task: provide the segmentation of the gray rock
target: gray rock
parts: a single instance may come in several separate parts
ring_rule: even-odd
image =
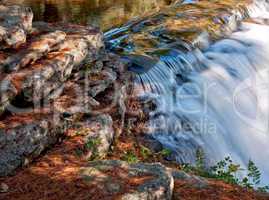
[[[51,145],[56,143],[61,135],[62,137],[64,133],[70,125],[68,121],[61,121],[60,117],[51,113],[39,112],[41,113],[36,113],[23,115],[11,116],[7,118],[3,122],[5,125],[5,127],[0,129],[0,176],[5,176],[11,174],[14,170],[40,155],[45,149]]]
[[[188,174],[183,171],[175,170],[171,170],[170,168],[173,178],[175,179],[173,180],[178,180],[185,181],[191,183],[194,188],[200,189],[207,188],[209,185],[206,179],[198,176]]]
[[[5,126],[0,128],[0,177],[9,175],[14,173],[17,168],[27,165],[34,159],[39,156],[46,149],[58,142],[59,140],[69,128],[76,128],[80,134],[84,134],[85,144],[87,152],[86,159],[103,158],[107,153],[113,140],[114,134],[113,127],[112,129],[113,121],[109,115],[102,115],[86,118],[80,122],[64,117],[58,113],[46,112],[40,110],[40,113],[30,113],[7,117],[5,120],[0,122],[0,125]]]
[[[86,158],[91,159],[104,158],[107,154],[113,141],[114,136],[113,123],[112,118],[108,115],[103,114],[95,117],[92,117],[78,124],[76,124],[76,126],[80,126],[79,132],[85,135],[85,145],[87,152]]]
[[[30,44],[25,50],[21,51],[16,54],[14,54],[6,59],[3,63],[3,64],[9,71],[13,70],[17,70],[26,66],[27,65],[36,61],[47,54],[49,52],[50,52],[53,47],[57,44],[64,41],[66,35],[64,32],[60,31],[56,31],[51,33],[50,33],[43,35],[42,35]]]
[[[113,193],[109,195],[117,195],[117,199],[126,200],[167,200],[171,199],[174,185],[173,178],[170,172],[162,165],[158,163],[148,164],[145,163],[131,164],[122,161],[112,160],[106,160],[104,161],[98,161],[90,162],[87,167],[81,168],[81,176],[85,181],[89,180],[97,184],[103,189],[103,194],[106,195],[111,191],[111,187],[107,185],[114,184],[116,181],[117,186]],[[131,185],[128,185],[133,181],[135,182]]]
[[[33,14],[30,8],[18,6],[8,6],[0,5],[0,40],[1,48],[10,47],[16,47],[21,44],[23,44],[26,40],[26,38],[27,32],[31,31],[32,25]]]
[[[98,80],[89,80],[89,91],[90,96],[94,97],[103,92],[112,84],[116,81],[117,77],[117,75],[113,70],[109,69],[106,69],[102,71],[96,76],[101,76],[102,78]]]
[[[144,142],[146,146],[154,152],[156,153],[161,151],[163,150],[163,146],[162,145],[158,140],[154,139],[151,135],[148,134],[142,137],[145,137],[143,138],[143,142]]]
[[[89,51],[88,41],[83,38],[75,37],[68,36],[66,40],[58,46],[58,51],[48,53],[45,58],[37,63],[30,64],[26,68],[10,74],[6,74],[2,80],[0,78],[0,87],[1,91],[0,96],[0,107],[2,111],[9,105],[9,102],[13,100],[16,96],[22,92],[28,97],[28,101],[32,101],[36,102],[41,100],[45,96],[58,87],[62,83],[66,81],[71,74],[74,67],[79,65],[85,58],[88,54],[90,50]]]

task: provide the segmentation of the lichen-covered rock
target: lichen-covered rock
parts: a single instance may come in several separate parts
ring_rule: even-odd
[[[27,68],[4,75],[3,76],[2,81],[0,77],[0,87],[1,91],[0,96],[0,107],[2,111],[4,110],[15,97],[21,93],[28,97],[28,100],[35,101],[39,101],[42,97],[47,96],[50,92],[58,87],[62,83],[70,76],[74,66],[78,66],[86,57],[90,52],[87,39],[82,38],[69,36],[63,43],[59,44],[58,51],[50,52],[43,59],[33,63],[27,66]]]
[[[76,134],[84,137],[84,146],[85,158],[88,159],[103,158],[107,153],[114,138],[113,121],[109,115],[101,115],[94,117],[87,117],[78,122],[67,117],[67,118],[60,114],[46,111],[41,111],[38,113],[34,113],[22,114],[8,117],[4,120],[0,121],[0,176],[5,176],[11,174],[17,168],[28,164],[33,159],[37,157],[47,148],[51,145],[55,144],[64,134],[71,127],[76,130]]]
[[[168,169],[171,170],[172,175],[175,181],[177,181],[177,180],[186,182],[191,183],[193,188],[200,189],[207,188],[209,185],[208,181],[204,178],[197,176],[189,174],[183,171]]]
[[[104,91],[117,79],[117,75],[113,70],[109,69],[105,69],[100,72],[101,73],[96,74],[96,76],[101,76],[102,78],[98,80],[89,80],[89,91],[88,91],[91,96],[94,97],[100,93]]]
[[[13,100],[19,96],[21,101],[34,104],[38,104],[49,96],[52,97],[51,93],[60,88],[67,80],[71,75],[75,67],[78,71],[84,62],[91,63],[99,57],[100,51],[104,47],[103,38],[103,34],[96,28],[67,24],[56,24],[38,23],[32,30],[32,14],[30,9],[19,6],[8,6],[0,5],[0,45],[5,48],[0,53],[0,115],[6,110]],[[18,30],[18,33],[22,33],[21,37],[15,32],[10,29]],[[99,88],[96,93],[103,91],[104,87]],[[15,39],[11,44],[8,40]],[[15,49],[9,48],[14,47]]]
[[[66,129],[71,126],[84,135],[85,143],[83,150],[87,159],[103,158],[107,153],[114,138],[113,121],[109,114],[118,115],[117,108],[124,110],[124,100],[122,91],[129,76],[125,75],[125,65],[121,63],[119,57],[105,52],[102,33],[95,28],[66,24],[58,24],[36,23],[34,27],[29,33],[30,25],[25,22],[20,27],[24,30],[24,34],[28,33],[27,37],[27,41],[18,47],[3,49],[0,54],[0,177],[10,174],[20,166],[28,164],[32,159],[37,157],[45,149],[54,144],[63,136]],[[18,15],[23,15],[23,8],[16,7]]]
[[[31,63],[33,63],[39,59],[44,56],[49,52],[50,52],[53,47],[61,42],[63,42],[66,36],[65,32],[59,31],[55,31],[50,33],[42,35],[37,39],[36,39],[24,50],[12,55],[5,60],[1,61],[0,62],[2,62],[3,68],[6,67],[6,70],[10,71],[17,70],[26,66]]]
[[[92,185],[97,188],[95,193],[99,193],[100,198],[104,198],[109,196],[113,199],[128,200],[167,200],[171,199],[174,185],[173,178],[170,172],[162,165],[158,163],[148,164],[144,163],[130,164],[122,161],[112,160],[106,160],[104,161],[98,161],[90,162],[87,167],[81,168],[81,175],[84,180],[86,184]]]
[[[65,32],[66,34],[71,36],[74,38],[81,38],[85,39],[88,43],[90,51],[88,57],[87,62],[91,62],[97,58],[99,54],[99,50],[103,48],[104,46],[104,42],[103,35],[99,29],[94,28],[90,26],[83,26],[72,24],[63,24],[59,23],[53,24],[41,22],[35,22],[34,24],[33,22],[34,31],[33,29],[33,34],[38,34],[50,31],[49,32],[57,30]]]
[[[108,115],[104,114],[99,116],[87,118],[81,122],[79,122],[75,124],[78,136],[79,135],[83,135],[84,137],[84,147],[83,151],[85,152],[85,158],[88,160],[99,159],[104,158],[107,154],[113,141],[114,136],[113,123],[112,118]]]
[[[10,84],[9,95],[11,94],[13,85],[14,97],[18,94],[17,89],[24,84],[33,85],[37,88],[39,87],[36,83],[47,77],[44,82],[44,85],[40,84],[39,91],[49,94],[45,97],[41,95],[43,106],[48,106],[45,113],[38,114],[36,110],[30,110],[31,108],[20,106],[21,102],[16,99],[18,108],[14,107],[9,108],[12,112],[12,108],[16,110],[25,112],[25,114],[17,114],[9,115],[7,112],[0,121],[0,164],[2,171],[0,169],[0,176],[6,175],[11,173],[17,168],[29,162],[40,154],[43,150],[56,142],[64,133],[65,127],[75,126],[78,134],[84,135],[84,156],[88,159],[103,158],[107,153],[114,138],[113,122],[110,116],[105,114],[101,115],[98,109],[103,102],[95,99],[85,90],[85,73],[81,76],[81,71],[75,73],[72,77],[65,81],[61,82],[57,76],[49,77],[51,71],[45,71],[43,76],[37,76],[40,74],[32,74],[36,71],[27,69],[12,73],[18,75],[25,70],[25,77],[37,77],[37,81],[28,83],[26,78],[20,85],[15,81],[20,81],[20,78],[10,79],[16,84]],[[88,83],[103,84],[103,80],[111,76],[114,77],[109,81],[113,86],[113,81],[119,81],[120,75],[111,70],[111,66],[104,61],[101,70],[101,75],[97,77],[95,73],[88,73]],[[24,101],[27,100],[26,88],[18,91],[24,92]],[[42,124],[51,124],[56,126],[43,127]],[[53,115],[61,117],[54,120]],[[102,110],[105,107],[101,106]],[[28,76],[26,72],[29,72]],[[93,110],[97,108],[97,111]]]
[[[13,172],[17,168],[26,164],[31,160],[35,158],[49,146],[55,143],[63,134],[70,125],[68,121],[62,121],[59,116],[48,113],[45,111],[40,111],[40,113],[24,114],[13,116],[7,117],[5,120],[1,121],[2,126],[0,130],[0,176],[5,176]]]
[[[8,6],[0,5],[0,49],[7,47],[16,47],[24,43],[25,43],[26,39],[27,32],[31,31],[32,25],[33,14],[30,8],[18,6]]]

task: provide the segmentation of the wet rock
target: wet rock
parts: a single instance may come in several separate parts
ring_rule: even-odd
[[[154,139],[151,135],[147,134],[144,136],[143,137],[143,142],[147,148],[148,147],[151,150],[156,153],[161,151],[163,150],[163,146],[162,145],[158,140]]]
[[[100,193],[105,197],[108,195],[123,200],[157,200],[164,200],[171,199],[174,185],[173,179],[171,174],[165,167],[158,163],[148,164],[145,163],[131,164],[122,161],[112,160],[106,160],[104,161],[100,161],[90,162],[87,167],[81,168],[81,175],[84,180],[86,184],[93,184],[97,185],[99,190],[103,192]]]
[[[32,9],[26,8],[28,7],[14,6],[8,6],[0,5],[0,39],[1,49],[3,48],[10,47],[16,47],[24,43],[25,43],[26,39],[27,32],[31,31],[32,25],[33,14],[31,10]]]
[[[131,51],[133,55],[153,55],[159,57],[163,55],[156,55],[156,49],[160,50],[169,50],[171,44],[184,41],[191,47],[207,48],[209,42],[225,36],[232,31],[236,30],[238,22],[244,19],[248,14],[248,6],[251,6],[251,1],[237,0],[226,1],[218,0],[213,3],[205,0],[201,0],[194,3],[177,3],[156,13],[147,15],[137,19],[118,29],[122,29],[123,31],[114,30],[114,34],[106,36],[108,47],[122,55],[130,54]],[[182,50],[182,46],[176,49],[178,50]]]

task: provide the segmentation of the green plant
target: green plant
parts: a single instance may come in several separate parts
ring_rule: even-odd
[[[75,150],[75,154],[77,157],[81,157],[83,154],[83,150],[79,148],[76,148]]]
[[[85,149],[88,150],[92,150],[96,149],[97,146],[101,144],[101,140],[98,138],[89,138],[85,144],[84,145]]]
[[[205,171],[205,155],[202,149],[197,149],[196,154],[196,166],[197,170],[202,171],[200,172]]]
[[[239,172],[241,170],[240,165],[234,164],[230,157],[226,157],[225,159],[218,162],[215,166],[211,167],[211,173],[213,176],[214,177],[225,182],[232,184],[239,184],[239,181],[237,177],[237,172]]]
[[[148,159],[148,157],[152,155],[152,153],[150,149],[144,146],[141,146],[140,152],[143,158],[144,159]]]
[[[196,170],[197,169],[190,164],[186,163],[184,164],[183,164],[180,166],[182,170],[186,172],[187,173],[191,173],[192,172],[197,173],[195,172]]]
[[[137,163],[139,160],[133,152],[129,151],[125,153],[123,157],[123,160],[129,163]]]
[[[261,178],[261,174],[258,168],[253,161],[250,160],[248,164],[248,177],[253,181],[251,182],[255,185],[258,185],[260,182]]]
[[[258,168],[253,161],[250,160],[248,164],[247,171],[247,176],[240,179],[238,177],[238,172],[245,170],[241,168],[239,164],[235,164],[230,157],[226,157],[225,159],[218,162],[212,167],[208,169],[206,168],[205,163],[205,155],[202,149],[198,149],[196,153],[196,164],[197,165],[193,166],[189,164],[184,164],[181,166],[182,170],[183,170],[188,173],[192,172],[200,176],[218,179],[230,184],[236,184],[241,186],[247,188],[253,189],[260,184],[261,180],[261,174]],[[258,187],[257,189],[262,192],[268,192],[269,190],[269,186],[265,186],[263,187]]]
[[[164,149],[159,153],[163,156],[166,157],[172,154],[172,151],[168,149]]]
[[[256,189],[260,192],[265,193],[269,191],[269,186],[262,186],[264,187],[259,187]]]
[[[97,158],[98,156],[98,148],[97,150],[98,145],[102,144],[101,143],[101,139],[99,138],[88,138],[87,142],[84,145],[84,149],[87,150],[91,151],[92,154],[91,155],[89,159],[92,160]]]

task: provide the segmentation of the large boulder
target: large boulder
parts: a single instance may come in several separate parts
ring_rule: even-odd
[[[81,168],[81,176],[86,184],[91,185],[96,188],[96,193],[100,199],[105,198],[109,196],[116,199],[127,200],[167,200],[171,199],[174,185],[173,178],[170,172],[162,165],[158,163],[148,164],[144,163],[130,164],[122,161],[112,160],[106,160],[104,161],[98,161],[90,162],[87,167]]]

